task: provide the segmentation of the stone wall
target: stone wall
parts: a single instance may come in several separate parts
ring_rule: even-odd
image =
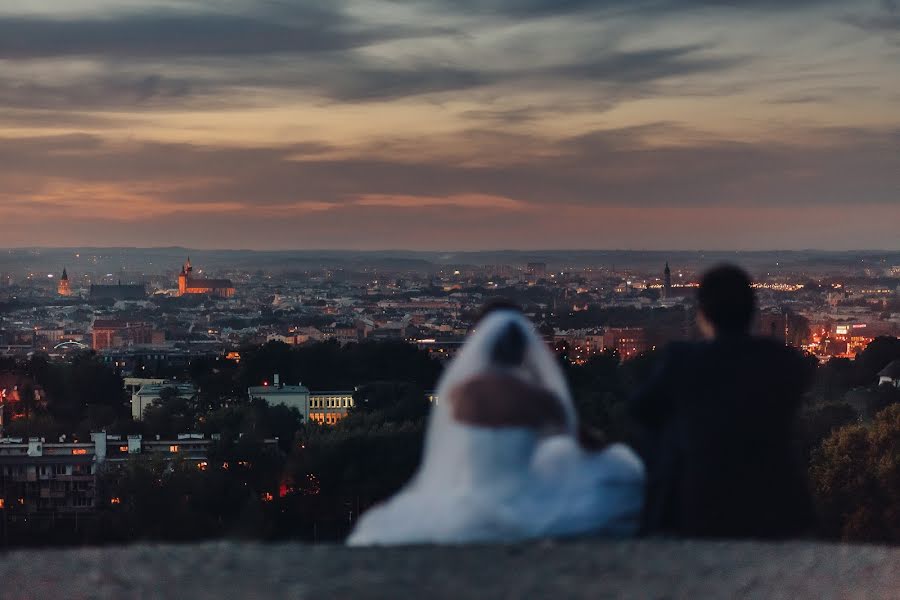
[[[798,542],[779,544],[678,541],[581,541],[571,542],[541,542],[521,545],[444,548],[349,549],[338,546],[278,545],[226,543],[174,546],[143,545],[90,549],[11,552],[0,557],[0,595],[4,598],[192,598],[426,598],[611,598],[896,598],[900,597],[900,548],[829,545]]]

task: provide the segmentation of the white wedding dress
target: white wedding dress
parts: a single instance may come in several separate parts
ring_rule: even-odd
[[[482,321],[442,377],[437,390],[439,402],[432,412],[426,436],[423,460],[415,477],[394,497],[364,514],[347,541],[350,546],[434,543],[508,542],[532,538],[589,534],[624,536],[636,533],[644,495],[644,466],[632,449],[617,443],[597,452],[587,452],[578,445],[576,416],[564,376],[553,356],[525,317],[512,310],[493,312]],[[553,392],[566,416],[565,433],[547,434],[535,428],[475,426],[454,421],[446,392],[474,376],[496,369],[491,360],[493,344],[510,323],[516,323],[525,335],[526,345],[523,363],[511,372],[531,384]]]

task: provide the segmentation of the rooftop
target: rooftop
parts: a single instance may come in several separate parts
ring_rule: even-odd
[[[23,597],[72,598],[333,598],[394,598],[398,597],[461,598],[596,598],[600,597],[693,598],[890,598],[900,589],[900,548],[834,545],[800,542],[782,543],[671,541],[640,540],[624,541],[586,540],[566,543],[540,542],[523,545],[381,549],[351,549],[333,545],[312,546],[296,544],[270,545],[225,542],[174,546],[143,545],[52,551],[29,550],[6,553],[0,559],[0,579],[8,590],[21,590]]]
[[[885,377],[896,380],[896,379],[900,379],[900,359],[897,359],[888,364],[879,374],[880,377]]]
[[[256,386],[248,388],[248,394],[252,396],[257,395],[295,394],[300,393],[309,393],[309,389],[305,386],[301,385],[294,386],[290,385],[274,386],[276,385],[271,385],[267,386]]]

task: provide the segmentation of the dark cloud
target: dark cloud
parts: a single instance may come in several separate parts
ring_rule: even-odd
[[[394,99],[431,93],[462,91],[498,82],[508,78],[510,74],[427,65],[408,68],[375,68],[358,64],[353,61],[346,61],[340,71],[329,78],[313,81],[301,76],[300,86],[306,86],[331,99],[347,102]]]
[[[434,33],[437,29],[415,30],[400,26],[385,26],[375,27],[360,23],[339,11],[339,4],[309,4],[301,2],[295,4],[287,14],[266,15],[188,14],[147,14],[125,15],[113,18],[47,19],[16,17],[0,17],[0,58],[9,59],[85,56],[138,59],[195,56],[231,57],[284,53],[311,53],[346,50],[368,45],[378,41]]]
[[[610,93],[611,97],[622,98],[635,95],[634,86],[655,82],[666,78],[727,69],[739,64],[745,59],[738,57],[711,57],[704,55],[705,47],[694,46],[656,48],[629,52],[600,50],[593,56],[545,67],[499,68],[480,68],[476,65],[455,68],[426,62],[407,67],[383,67],[353,56],[345,56],[312,69],[299,68],[294,72],[282,71],[273,76],[247,73],[245,83],[312,91],[333,100],[344,102],[394,99],[431,93],[462,92],[475,88],[507,84],[526,89],[545,89],[549,86],[604,84],[617,84],[617,89]]]
[[[208,109],[247,105],[257,99],[234,91],[239,89],[280,90],[342,102],[382,101],[436,93],[460,93],[477,88],[508,84],[524,89],[544,89],[548,86],[613,84],[615,89],[606,90],[597,104],[608,108],[623,99],[646,93],[640,86],[671,77],[728,69],[743,61],[738,57],[708,57],[704,46],[681,46],[628,52],[600,50],[593,56],[548,67],[497,68],[455,67],[424,61],[408,66],[380,63],[350,53],[300,61],[269,61],[262,59],[228,65],[210,64],[193,75],[180,74],[176,68],[171,75],[134,73],[117,61],[96,75],[70,79],[6,77],[0,72],[0,106],[15,108],[89,110],[192,108]]]
[[[18,108],[64,110],[74,111],[131,108],[149,108],[177,104],[182,105],[196,97],[213,91],[205,88],[201,83],[182,78],[172,78],[156,75],[108,74],[91,77],[82,77],[74,81],[61,78],[54,82],[43,78],[36,80],[7,79],[0,75],[0,106]]]
[[[5,109],[0,112],[0,127],[19,128],[58,128],[62,127],[100,129],[107,130],[132,126],[141,119],[135,117],[119,118],[114,118],[69,111],[71,106],[62,107],[58,110],[54,109],[47,110],[35,109],[36,105],[32,103],[27,105],[28,109]],[[0,105],[10,106],[4,100],[0,100]],[[0,87],[0,98],[3,98],[3,91]]]
[[[787,11],[809,6],[833,4],[840,0],[626,0],[394,0],[397,4],[414,5],[429,5],[440,8],[451,13],[497,15],[513,18],[535,18],[571,15],[600,14],[607,12],[647,12],[664,13],[701,8],[718,8],[725,9]]]
[[[879,10],[875,12],[852,14],[845,17],[847,22],[869,32],[890,34],[900,34],[900,4],[895,0],[882,0]]]
[[[733,67],[739,64],[743,59],[736,57],[718,58],[702,57],[697,54],[705,48],[698,46],[683,46],[681,47],[658,48],[629,52],[611,52],[582,63],[558,67],[548,70],[546,74],[573,80],[588,80],[623,83],[648,82],[675,76],[714,71]]]

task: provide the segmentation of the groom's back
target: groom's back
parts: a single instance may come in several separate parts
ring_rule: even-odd
[[[803,474],[793,448],[793,429],[802,394],[809,381],[812,366],[797,353],[771,340],[740,336],[707,342],[672,346],[658,377],[635,405],[637,418],[650,429],[654,456],[650,456],[651,478],[648,518],[649,529],[689,535],[775,537],[801,532],[810,524],[810,505]]]

